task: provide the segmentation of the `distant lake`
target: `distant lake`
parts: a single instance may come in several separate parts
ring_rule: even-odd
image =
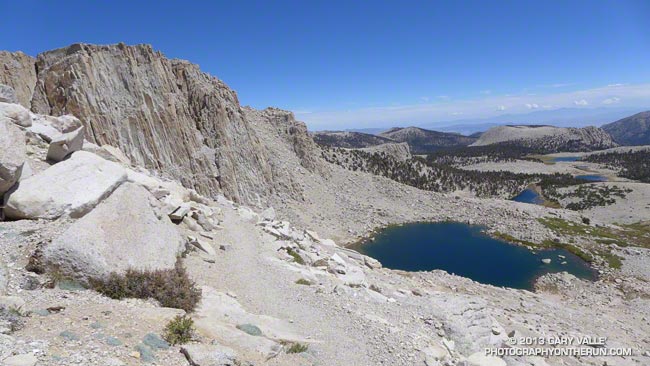
[[[528,188],[513,198],[512,199],[513,201],[532,204],[543,204],[544,200],[542,198],[534,189]]]
[[[427,271],[439,269],[486,284],[532,290],[535,279],[544,274],[565,271],[581,278],[595,280],[595,273],[588,264],[578,257],[562,249],[554,249],[540,250],[534,253],[526,248],[492,238],[482,232],[482,227],[452,222],[441,223],[418,223],[386,228],[366,243],[358,244],[351,248],[380,261],[387,268],[411,271]],[[552,259],[550,264],[541,263],[544,258]]]
[[[579,156],[565,156],[561,157],[554,157],[552,161],[555,162],[573,162],[578,161],[582,158]]]
[[[579,175],[575,177],[578,179],[580,179],[593,182],[603,182],[608,180],[605,176],[599,175]]]

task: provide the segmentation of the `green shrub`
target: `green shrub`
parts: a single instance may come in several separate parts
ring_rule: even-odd
[[[192,338],[194,334],[194,323],[192,318],[185,315],[181,316],[179,315],[170,321],[166,326],[164,331],[163,338],[172,345],[188,343]]]
[[[295,283],[299,285],[303,285],[310,286],[311,284],[311,282],[305,279],[301,278],[302,279],[298,279]]]
[[[299,343],[293,343],[287,350],[286,352],[289,354],[299,353],[306,352],[308,349],[308,345],[303,344]]]
[[[161,306],[182,309],[189,312],[195,308],[201,297],[201,291],[189,277],[179,260],[174,269],[166,270],[143,271],[130,269],[123,274],[113,272],[106,279],[90,281],[91,287],[98,292],[114,299],[133,298],[152,298],[158,301]]]
[[[295,262],[301,265],[305,265],[305,261],[303,259],[295,250],[291,248],[287,248],[287,254],[288,254],[293,258],[294,262]]]

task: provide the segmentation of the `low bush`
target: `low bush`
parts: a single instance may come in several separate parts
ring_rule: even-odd
[[[90,281],[91,287],[98,292],[114,299],[133,298],[152,298],[158,301],[161,306],[182,309],[188,312],[194,310],[201,298],[201,291],[189,277],[179,260],[174,269],[166,270],[142,271],[130,269],[123,274],[113,272],[105,279]]]
[[[183,344],[188,342],[192,340],[195,331],[194,327],[194,323],[191,317],[185,315],[181,316],[179,315],[170,321],[166,326],[164,331],[163,338],[172,345]]]
[[[300,353],[305,352],[308,350],[308,346],[304,344],[298,343],[293,343],[287,350],[286,352],[289,354]]]

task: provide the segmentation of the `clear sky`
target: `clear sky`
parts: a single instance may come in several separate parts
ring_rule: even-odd
[[[0,0],[0,49],[21,50],[31,55],[77,42],[100,43],[149,43],[170,57],[188,59],[227,83],[238,92],[242,104],[261,108],[272,106],[292,110],[313,129],[367,127],[422,123],[560,108],[595,108],[619,106],[650,106],[650,1],[577,1],[573,0],[555,1],[323,1],[307,0],[285,1],[66,1]]]

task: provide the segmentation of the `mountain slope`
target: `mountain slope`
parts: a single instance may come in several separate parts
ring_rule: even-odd
[[[406,128],[393,128],[380,134],[380,136],[396,141],[408,143],[413,153],[419,154],[431,152],[447,147],[467,146],[476,140],[473,138],[454,133],[448,133],[429,130],[416,127],[408,127]]]
[[[354,148],[364,148],[389,143],[394,143],[395,141],[384,137],[360,132],[344,131],[319,131],[311,133],[311,135],[316,143],[323,146],[333,147]]]
[[[477,141],[470,146],[482,146],[503,143],[513,143],[521,146],[549,152],[566,151],[586,151],[599,150],[616,146],[610,135],[601,129],[596,127],[574,128],[564,128],[551,126],[531,125],[512,125],[494,127],[483,133]]]
[[[616,142],[622,145],[646,145],[650,144],[650,111],[645,111],[602,126],[601,128],[610,134]]]

